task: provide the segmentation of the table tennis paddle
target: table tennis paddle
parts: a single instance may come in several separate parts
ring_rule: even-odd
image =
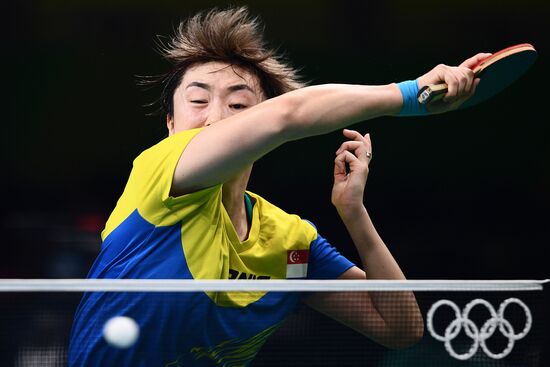
[[[475,94],[459,107],[466,108],[475,105],[488,99],[495,95],[510,85],[524,74],[535,61],[537,57],[537,52],[531,44],[525,43],[509,47],[499,51],[480,61],[478,64],[471,68],[474,73],[475,77],[480,78]],[[443,83],[442,84],[430,85],[425,86],[419,90],[417,97],[420,104],[427,104],[442,98],[447,92],[447,84]]]

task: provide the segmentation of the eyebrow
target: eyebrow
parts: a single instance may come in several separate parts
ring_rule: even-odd
[[[232,85],[227,88],[230,92],[232,92],[242,90],[247,90],[254,94],[256,93],[247,85],[245,84],[235,84],[237,85]],[[189,83],[186,87],[186,89],[194,86],[197,87],[210,91],[211,90],[211,86],[209,84],[201,82],[196,81]]]

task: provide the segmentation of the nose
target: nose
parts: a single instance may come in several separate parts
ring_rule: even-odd
[[[205,124],[205,126],[209,126],[221,120],[226,117],[224,113],[224,111],[225,111],[223,107],[224,106],[219,103],[215,103],[217,104],[211,104],[210,106],[208,115]]]

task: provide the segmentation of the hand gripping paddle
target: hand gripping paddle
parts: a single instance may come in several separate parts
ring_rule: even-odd
[[[482,102],[497,94],[510,85],[524,74],[535,61],[537,57],[537,53],[534,47],[530,44],[525,43],[503,49],[482,60],[476,65],[471,68],[476,78],[480,78],[480,82],[477,86],[475,94],[462,104],[459,108],[466,108]],[[441,84],[424,86],[418,93],[418,102],[422,104],[427,104],[443,97],[447,92],[447,84],[443,83]]]

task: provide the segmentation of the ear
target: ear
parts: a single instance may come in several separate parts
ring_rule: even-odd
[[[169,136],[173,135],[175,131],[174,126],[174,121],[173,116],[172,116],[168,114],[166,116],[166,122]]]

